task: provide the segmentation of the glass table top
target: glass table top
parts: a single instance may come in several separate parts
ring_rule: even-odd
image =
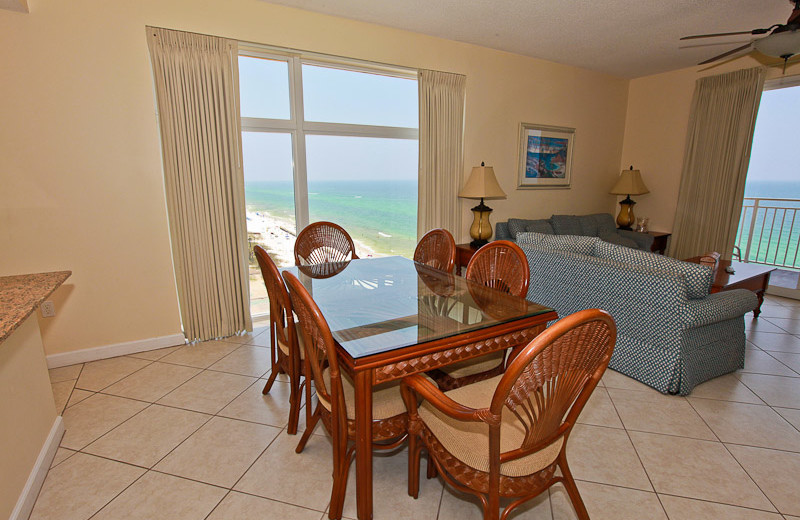
[[[300,279],[319,307],[328,323],[334,338],[351,357],[358,358],[485,328],[499,324],[550,312],[552,309],[491,289],[458,276],[431,268],[402,257],[385,257],[370,259],[358,259],[346,262],[284,268]]]

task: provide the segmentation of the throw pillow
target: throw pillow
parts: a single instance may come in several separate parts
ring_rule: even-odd
[[[598,228],[597,223],[595,219],[595,215],[585,215],[577,217],[581,230],[581,235],[594,237],[598,236]]]
[[[596,237],[588,237],[576,235],[551,235],[539,233],[519,233],[517,241],[519,245],[531,245],[539,248],[560,251],[571,252],[586,255],[592,255],[595,243],[600,240]]]
[[[593,254],[598,257],[609,259],[624,263],[643,266],[674,273],[682,274],[686,281],[687,297],[695,299],[706,297],[709,293],[713,280],[712,275],[712,269],[707,266],[682,261],[653,253],[630,248],[598,240],[595,244]]]
[[[554,231],[550,221],[545,219],[539,220],[532,220],[527,223],[525,227],[525,232],[532,232],[553,235]]]
[[[602,240],[612,243],[635,249],[639,249],[638,244],[631,239],[621,236],[617,234],[611,234],[602,238]]]
[[[578,217],[573,215],[552,215],[551,218],[552,226],[556,235],[581,235],[582,231]]]
[[[534,220],[512,218],[508,220],[508,231],[515,241],[518,234],[526,232],[532,232],[553,234],[552,227],[548,221],[544,219],[538,220]]]

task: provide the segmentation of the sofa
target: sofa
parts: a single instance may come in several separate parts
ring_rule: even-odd
[[[743,367],[745,350],[744,315],[755,308],[758,302],[754,293],[742,289],[709,294],[713,273],[711,267],[686,262],[605,242],[597,237],[554,235],[525,232],[517,235],[517,243],[526,254],[530,269],[529,300],[553,308],[562,317],[583,309],[598,308],[608,311],[616,321],[618,331],[616,347],[609,367],[665,393],[688,395],[697,384]]]
[[[533,232],[552,235],[565,235],[598,237],[604,241],[650,252],[654,238],[649,234],[617,229],[614,217],[608,213],[595,214],[578,216],[574,215],[553,215],[548,219],[531,220],[511,218],[506,222],[497,223],[494,237],[498,240],[507,240],[516,241],[518,233]]]

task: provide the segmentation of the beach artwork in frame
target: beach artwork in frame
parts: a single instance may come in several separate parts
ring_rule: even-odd
[[[520,152],[518,182],[518,189],[547,188],[569,188],[571,180],[571,173],[575,128],[559,127],[522,123],[520,130]]]

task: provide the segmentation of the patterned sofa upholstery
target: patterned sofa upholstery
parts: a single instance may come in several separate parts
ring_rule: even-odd
[[[515,241],[519,233],[532,232],[554,235],[574,235],[598,237],[604,241],[642,250],[649,251],[653,242],[653,237],[647,234],[617,229],[614,217],[608,213],[595,214],[578,216],[572,215],[552,215],[550,219],[529,220],[512,218],[505,222],[497,222],[495,232],[495,239]]]
[[[687,395],[697,384],[743,367],[745,346],[744,314],[757,306],[757,297],[751,291],[737,290],[709,294],[712,278],[711,268],[607,243],[595,237],[549,235],[536,233],[520,233],[516,240],[527,256],[531,273],[527,299],[554,308],[561,317],[586,308],[602,308],[615,318],[618,329],[617,344],[609,366],[664,393]]]

